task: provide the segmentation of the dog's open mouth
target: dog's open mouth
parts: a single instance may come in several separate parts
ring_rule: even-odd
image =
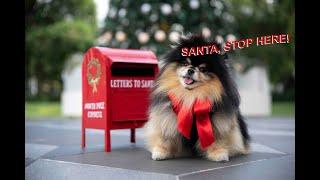
[[[196,81],[189,76],[184,76],[183,78],[184,82],[186,85],[190,85],[194,83]]]

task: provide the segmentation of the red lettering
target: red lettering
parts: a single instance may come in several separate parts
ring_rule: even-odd
[[[189,53],[188,57],[189,56],[192,56],[190,55],[196,56],[196,53],[194,47],[191,47]]]
[[[209,54],[209,46],[204,46],[204,47],[206,50],[206,54]]]
[[[188,48],[182,48],[182,52],[181,55],[183,56],[187,56],[188,54]]]
[[[247,46],[245,47],[249,47],[253,42],[253,39],[250,38],[246,40],[247,42]]]
[[[272,35],[272,42],[280,43],[279,42],[279,38],[280,40],[279,35]]]
[[[225,46],[224,47],[224,51],[227,52],[229,51],[231,47],[230,48],[231,44],[230,42],[226,42]]]
[[[244,40],[240,40],[238,43],[238,45],[239,49],[243,49],[245,47],[246,43]],[[242,46],[240,45],[242,42]]]
[[[273,42],[271,42],[271,36],[264,36],[264,42],[266,45],[269,44],[273,44]]]
[[[257,36],[256,41],[257,46],[262,45],[264,45],[264,37],[258,37]]]
[[[214,45],[212,45],[211,48],[210,54],[215,53],[221,54],[220,53],[220,52],[216,46]]]
[[[287,43],[287,35],[283,34],[281,34],[280,37],[280,43]]]
[[[204,46],[200,46],[202,47],[197,47],[197,55],[204,55]]]

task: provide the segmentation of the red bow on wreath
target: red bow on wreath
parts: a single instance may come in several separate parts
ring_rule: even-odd
[[[177,114],[177,126],[178,130],[182,135],[188,139],[190,139],[190,132],[192,127],[193,115],[195,115],[196,122],[196,126],[201,146],[204,149],[211,145],[215,140],[213,129],[211,124],[210,113],[211,110],[213,106],[209,100],[202,101],[198,100],[196,100],[193,104],[191,109],[183,107],[181,107],[181,104],[177,99],[173,93],[168,93],[169,99],[171,100],[173,107],[174,112]]]

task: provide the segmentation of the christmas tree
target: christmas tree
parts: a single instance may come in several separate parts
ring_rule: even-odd
[[[99,43],[99,45],[103,46],[119,48],[148,49],[153,51],[159,56],[165,53],[171,43],[176,41],[182,33],[200,33],[210,40],[215,40],[223,46],[226,41],[232,41],[237,39],[252,38],[259,36],[275,34],[289,34],[292,41],[290,44],[248,48],[244,50],[229,52],[234,59],[239,59],[235,62],[242,66],[240,69],[246,70],[257,64],[261,64],[267,67],[272,82],[276,83],[285,81],[293,76],[294,62],[294,3],[290,0],[263,0],[259,1],[251,0],[196,0],[174,1],[164,0],[160,2],[157,0],[144,1],[116,0],[111,0],[110,7],[105,23]]]
[[[145,2],[140,1],[118,0],[111,0],[110,7],[106,20],[105,27],[103,30],[101,45],[112,47],[143,49],[149,49],[153,51],[158,55],[162,55],[167,49],[169,44],[176,41],[182,33],[191,32],[201,33],[208,38],[217,37],[217,41],[223,42],[223,36],[227,36],[232,31],[230,24],[234,19],[231,15],[226,12],[227,6],[224,2],[215,0],[210,1],[206,0],[201,0],[179,1],[174,2],[170,1],[161,1],[153,0]]]

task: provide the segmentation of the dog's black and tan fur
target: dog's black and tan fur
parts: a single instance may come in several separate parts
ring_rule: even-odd
[[[149,111],[149,120],[145,126],[145,133],[148,150],[152,153],[152,159],[156,160],[160,160],[188,155],[193,152],[203,155],[209,160],[218,161],[228,161],[230,156],[248,153],[249,147],[249,138],[246,125],[239,111],[240,98],[236,87],[230,75],[226,60],[226,55],[216,54],[195,56],[189,57],[185,57],[181,55],[181,48],[188,47],[195,47],[205,45],[219,45],[214,42],[206,42],[203,37],[198,35],[190,35],[180,39],[174,48],[164,57],[163,64],[151,94],[151,103]],[[204,99],[208,98],[214,105],[211,115],[215,136],[215,142],[205,150],[201,150],[195,126],[193,126],[190,140],[185,139],[177,130],[176,125],[176,115],[173,111],[171,102],[168,97],[168,91],[172,92],[182,103],[186,107],[191,107],[195,99]]]

